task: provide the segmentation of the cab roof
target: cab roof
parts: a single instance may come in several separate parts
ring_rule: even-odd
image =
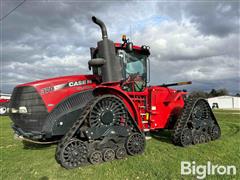
[[[146,45],[140,46],[142,47],[135,45],[133,45],[133,51],[134,49],[137,53],[145,55],[150,55],[150,53],[149,48],[150,50],[149,46],[144,46]],[[126,50],[126,44],[124,45],[121,43],[114,43],[114,44],[117,49],[121,49]]]

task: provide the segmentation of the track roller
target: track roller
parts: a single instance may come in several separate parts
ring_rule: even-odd
[[[119,147],[116,151],[116,157],[117,159],[121,159],[125,157],[127,154],[126,149],[123,147]]]
[[[103,152],[103,160],[107,162],[107,161],[111,161],[114,160],[115,156],[115,153],[113,149],[107,148],[109,149],[105,149]]]
[[[95,151],[91,153],[89,157],[89,162],[92,164],[97,164],[102,162],[102,155],[101,151]]]

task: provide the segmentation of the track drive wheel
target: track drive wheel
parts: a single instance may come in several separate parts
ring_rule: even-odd
[[[124,104],[118,97],[111,95],[102,95],[104,96],[100,97],[98,101],[94,104],[89,116],[89,121],[90,127],[99,127],[104,125],[107,126],[119,125],[123,125],[127,122],[125,122],[128,118],[128,114],[127,110],[124,105]]]
[[[63,147],[61,152],[60,153],[60,157],[61,165],[66,168],[69,169],[78,167],[86,163],[87,161],[87,156],[88,152],[87,145],[83,142],[79,140],[74,138],[75,139],[72,139]]]
[[[126,147],[128,154],[133,155],[140,154],[144,152],[145,144],[145,139],[143,135],[139,133],[135,133],[131,134],[128,138],[126,143]]]

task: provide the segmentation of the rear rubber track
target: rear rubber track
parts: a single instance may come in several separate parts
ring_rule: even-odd
[[[185,100],[185,104],[182,112],[181,115],[176,122],[174,127],[173,130],[172,140],[175,145],[184,146],[201,143],[205,143],[211,140],[215,140],[219,138],[221,135],[221,131],[216,119],[208,103],[205,99],[201,98],[188,98]]]

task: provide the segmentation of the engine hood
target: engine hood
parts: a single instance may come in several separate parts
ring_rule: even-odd
[[[54,109],[58,103],[59,103],[66,98],[75,93],[95,88],[97,82],[99,78],[97,76],[93,75],[74,75],[70,76],[67,76],[59,77],[48,79],[31,82],[19,85],[15,88],[26,87],[34,87],[39,95],[41,96],[44,103],[49,113],[50,112]]]

